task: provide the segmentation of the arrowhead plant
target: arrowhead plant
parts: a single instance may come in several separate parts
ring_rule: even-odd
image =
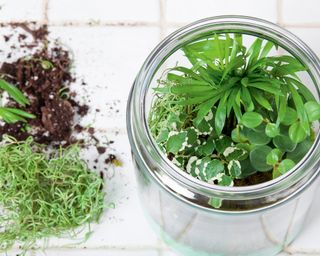
[[[304,156],[312,146],[314,138],[313,123],[320,119],[320,105],[309,89],[299,78],[299,72],[308,71],[306,66],[301,63],[298,59],[290,55],[273,56],[271,52],[277,50],[278,46],[272,42],[258,37],[250,47],[246,47],[241,34],[232,34],[224,33],[211,36],[185,45],[182,50],[190,65],[171,67],[158,81],[158,86],[154,89],[154,98],[148,120],[150,131],[160,147],[177,166],[196,178],[209,183],[225,186],[231,186],[236,185],[236,180],[247,178],[258,172],[272,173],[269,177],[277,178],[292,169]]]

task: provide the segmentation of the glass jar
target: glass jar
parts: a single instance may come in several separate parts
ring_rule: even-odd
[[[148,112],[152,103],[152,84],[155,80],[160,70],[164,68],[166,60],[173,56],[182,46],[206,35],[217,33],[240,33],[265,38],[276,43],[307,66],[309,79],[307,85],[319,100],[320,71],[319,60],[309,47],[294,35],[282,28],[272,23],[256,18],[236,16],[222,16],[205,19],[191,24],[176,31],[161,42],[153,51],[146,60],[134,82],[129,98],[127,112],[127,126],[138,183],[140,198],[147,217],[153,226],[164,240],[175,249],[185,255],[195,256],[220,255],[270,256],[276,254],[293,241],[303,226],[304,220],[314,197],[319,173],[319,132],[316,137],[313,146],[303,159],[290,171],[276,179],[256,185],[241,187],[224,187],[206,183],[196,179],[182,171],[168,160],[158,147],[150,134],[147,123]],[[213,199],[223,202],[221,208],[213,208],[208,202]]]

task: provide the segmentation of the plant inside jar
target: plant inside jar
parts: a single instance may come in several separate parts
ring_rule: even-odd
[[[190,43],[181,49],[191,66],[176,66],[167,70],[158,81],[158,85],[154,90],[154,97],[148,120],[149,127],[152,135],[161,149],[174,164],[192,176],[202,181],[223,186],[245,186],[259,184],[276,178],[292,169],[310,149],[315,138],[313,123],[320,119],[320,105],[307,87],[299,78],[298,73],[308,69],[298,59],[289,55],[271,55],[279,48],[275,43],[258,37],[247,50],[241,34],[227,34],[218,34]]]

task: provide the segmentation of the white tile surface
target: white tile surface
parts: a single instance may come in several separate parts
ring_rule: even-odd
[[[115,0],[117,1],[105,0],[54,0],[50,1],[49,10],[49,19],[53,21],[98,21],[140,21],[157,22],[159,19],[159,0]]]
[[[2,22],[15,21],[15,22],[28,20],[33,21],[40,21],[43,17],[43,0],[30,0],[26,1],[22,0],[0,0],[0,22]]]
[[[266,19],[270,21],[276,22],[277,15],[276,14],[276,0],[261,1],[253,0],[223,0],[225,1],[217,0],[203,0],[199,1],[189,0],[167,0],[167,12],[166,17],[169,22],[177,22],[188,23],[200,19],[213,16],[222,15],[246,15],[253,16]]]
[[[79,77],[83,77],[88,85],[81,88],[86,91],[86,101],[91,105],[93,110],[97,108],[101,110],[93,120],[83,119],[87,123],[94,123],[95,128],[125,127],[125,121],[126,103],[130,89],[137,73],[146,57],[159,41],[159,28],[137,27],[132,28],[120,27],[52,27],[51,34],[54,38],[58,37],[64,43],[73,50],[75,62],[76,72]],[[113,107],[113,111],[109,110]]]
[[[282,0],[283,2],[282,11],[283,9],[283,21],[288,24],[315,23],[320,23],[320,14],[319,16],[320,1],[318,0],[303,0],[305,1],[297,0]]]
[[[107,209],[100,224],[94,226],[93,236],[84,244],[70,246],[69,241],[52,239],[46,253],[38,252],[34,255],[77,256],[91,255],[122,256],[177,256],[177,254],[163,247],[145,220],[138,198],[134,172],[130,157],[130,149],[125,130],[125,111],[127,96],[135,76],[146,57],[160,40],[160,30],[157,26],[160,12],[160,1],[164,4],[164,17],[168,23],[167,32],[172,32],[172,26],[191,22],[204,17],[226,14],[254,15],[277,23],[277,1],[283,1],[281,17],[290,30],[299,36],[320,56],[319,0],[271,0],[265,1],[247,0],[128,0],[49,0],[49,21],[55,25],[50,28],[53,38],[59,37],[63,43],[70,47],[74,51],[76,74],[87,82],[88,86],[80,86],[80,97],[84,96],[84,100],[91,105],[93,110],[90,116],[82,121],[84,125],[90,125],[101,131],[98,137],[115,141],[110,152],[115,152],[125,165],[121,168],[109,169],[105,174],[107,178],[107,203],[115,203],[115,209]],[[308,217],[303,231],[292,245],[280,256],[320,255],[320,200],[314,204]],[[0,22],[31,20],[42,21],[45,0],[0,0]],[[93,149],[87,156],[91,161],[97,157],[97,153]],[[126,22],[142,22],[139,26],[125,26]],[[109,21],[114,22],[113,26],[101,26]],[[96,26],[82,26],[89,22]],[[104,160],[101,156],[97,168],[101,167],[99,163]],[[57,26],[57,24],[67,24],[68,26]],[[10,252],[9,256],[13,255],[17,252]],[[319,189],[316,199],[320,197]],[[100,113],[94,110],[100,108]],[[313,28],[307,27],[309,23]]]

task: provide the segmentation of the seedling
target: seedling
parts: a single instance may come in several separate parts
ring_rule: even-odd
[[[24,111],[16,108],[6,107],[2,106],[1,108],[0,106],[0,118],[2,119],[7,123],[14,123],[19,121],[26,122],[26,118],[32,119],[36,117],[34,115]],[[18,88],[14,86],[2,79],[0,79],[0,89],[7,92],[12,99],[17,103],[24,107],[29,104],[28,100]]]

